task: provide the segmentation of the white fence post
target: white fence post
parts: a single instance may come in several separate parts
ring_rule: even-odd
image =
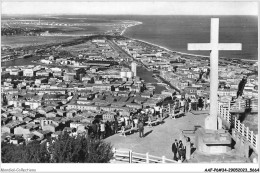
[[[232,136],[235,137],[235,128],[233,128],[232,131]]]
[[[230,119],[229,112],[226,108],[226,118],[227,124],[228,122],[231,126],[230,120],[228,119]]]
[[[162,156],[162,163],[165,163],[165,156]]]
[[[238,130],[238,120],[235,116],[235,125],[237,132]]]
[[[224,108],[224,117],[225,121],[229,122],[228,121],[228,118],[227,113],[228,113],[226,108],[225,110]]]
[[[244,134],[245,130],[245,126],[246,125],[242,124],[242,135],[244,138],[245,134],[245,132]]]
[[[251,131],[251,144],[253,144],[253,139],[254,135],[253,131]]]
[[[149,153],[146,153],[146,163],[149,163]]]
[[[223,113],[225,121],[227,121],[227,111],[228,110],[224,109],[224,115]]]
[[[254,135],[256,136],[256,149],[258,152],[258,134]]]
[[[129,150],[129,163],[132,163],[132,150]]]
[[[229,122],[228,121],[228,115],[227,117],[228,112],[227,109],[224,109],[224,113],[225,121]]]
[[[240,124],[239,120],[236,120],[237,124],[237,131],[240,132]]]
[[[229,119],[228,119],[231,126],[232,122],[232,118],[230,113],[228,113],[228,115]]]
[[[247,127],[246,137],[249,142],[249,127]]]
[[[219,101],[218,103],[218,111],[219,115],[221,111],[221,106]]]

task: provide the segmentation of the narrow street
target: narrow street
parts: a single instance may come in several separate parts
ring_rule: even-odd
[[[128,58],[133,59],[133,57],[132,57],[125,52],[122,48],[117,45],[112,41],[111,40],[107,40],[109,44],[115,51],[119,53],[120,57],[122,57],[124,59]]]

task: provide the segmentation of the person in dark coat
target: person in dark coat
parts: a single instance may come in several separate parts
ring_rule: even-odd
[[[110,126],[111,134],[109,135],[113,135],[115,131],[114,128],[114,122],[110,122]]]
[[[114,133],[117,134],[118,128],[118,123],[117,118],[114,123]]]
[[[97,126],[95,122],[93,125],[92,123],[92,127],[93,133],[94,138],[97,138]]]
[[[178,148],[179,156],[179,160],[183,161],[185,156],[185,150],[184,145],[183,145],[181,140],[180,139]]]
[[[178,159],[178,155],[177,157],[179,145],[177,139],[175,139],[175,141],[172,145],[172,151],[174,155],[173,160],[177,161]]]
[[[106,134],[105,132],[105,137],[109,137],[111,134],[111,126],[109,121],[106,121],[105,126],[105,130]]]
[[[247,82],[247,78],[245,75],[242,80],[240,82],[238,86],[237,97],[238,98],[240,96],[242,96],[244,88]]]
[[[100,127],[99,123],[97,122],[96,121],[97,132],[96,139],[100,139],[101,134]]]
[[[144,126],[142,121],[139,121],[138,127],[139,131],[139,136],[140,138],[144,137]]]
[[[203,108],[203,99],[200,97],[198,101],[198,109],[199,107],[201,111]]]

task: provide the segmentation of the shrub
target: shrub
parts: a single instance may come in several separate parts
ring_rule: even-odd
[[[2,158],[1,158],[3,163],[64,163],[106,163],[110,161],[113,157],[112,150],[112,146],[108,143],[106,143],[102,140],[95,140],[79,136],[75,137],[71,137],[67,134],[59,136],[59,138],[50,142],[48,149],[45,141],[42,145],[38,142],[32,142],[27,145],[17,145],[9,144],[2,142],[1,147],[2,148],[1,152]]]

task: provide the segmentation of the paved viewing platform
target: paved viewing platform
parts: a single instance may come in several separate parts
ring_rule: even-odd
[[[171,119],[170,117],[166,118],[162,124],[155,126],[151,127],[145,126],[144,133],[145,138],[139,138],[139,132],[132,134],[125,136],[127,137],[120,136],[120,134],[116,134],[105,139],[106,142],[110,142],[115,148],[120,149],[129,149],[135,152],[144,153],[148,153],[152,155],[160,157],[164,156],[169,159],[172,159],[173,157],[172,149],[171,149],[174,139],[180,139],[180,134],[182,130],[194,130],[195,126],[199,126],[204,127],[204,120],[207,114],[197,115],[190,113],[186,113],[185,116],[180,117],[175,119]]]
[[[131,150],[135,152],[152,155],[160,157],[164,156],[168,159],[173,159],[173,154],[171,148],[174,139],[180,140],[180,133],[184,130],[194,130],[195,126],[199,126],[204,127],[204,119],[208,116],[209,110],[205,110],[201,111],[193,111],[184,114],[186,115],[175,119],[171,119],[170,117],[166,118],[162,124],[155,126],[151,127],[145,126],[144,134],[145,138],[139,138],[139,131],[133,134],[129,134],[125,137],[119,135],[121,134],[116,134],[105,139],[105,141],[110,142],[114,148],[118,149],[127,150]],[[196,151],[193,153],[191,159],[187,162],[194,163],[243,163],[250,162],[250,160],[244,157],[239,156],[234,149],[233,151],[223,154],[210,155]],[[122,163],[119,161],[115,161],[112,163]],[[185,141],[182,142],[185,144]]]

